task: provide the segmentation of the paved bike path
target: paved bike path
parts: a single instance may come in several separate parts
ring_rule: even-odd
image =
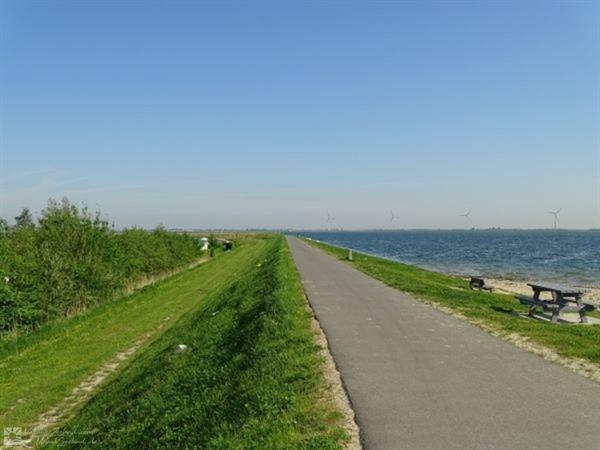
[[[294,237],[289,237],[288,241],[310,303],[328,339],[331,351],[349,395],[361,430],[361,439],[366,449],[560,449],[569,448],[599,450],[600,446],[600,385],[559,366],[495,338],[475,326],[448,315],[393,289]]]

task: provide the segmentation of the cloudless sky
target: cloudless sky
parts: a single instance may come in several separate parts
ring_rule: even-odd
[[[551,227],[550,210],[561,208],[561,226],[568,228],[600,227],[600,3],[595,1],[419,2],[275,2],[0,1],[0,216],[11,219],[24,205],[39,213],[49,197],[64,197],[99,209],[118,226],[219,227],[335,227],[352,228],[398,227],[455,228],[466,226],[461,214],[470,209],[473,227]],[[390,209],[400,218],[390,224]],[[326,223],[327,211],[336,219]]]

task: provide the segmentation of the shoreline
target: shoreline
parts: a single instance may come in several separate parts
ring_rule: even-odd
[[[537,280],[531,279],[512,279],[500,276],[490,276],[482,275],[488,285],[498,291],[509,294],[517,294],[528,295],[532,294],[532,289],[526,284]],[[375,257],[416,267],[433,272],[440,273],[469,280],[470,275],[459,272],[446,271],[439,269],[400,260],[383,255],[353,248],[354,251]],[[600,306],[600,286],[583,285],[578,283],[566,282],[551,282],[558,284],[564,284],[584,291],[584,301]],[[309,237],[307,239],[344,249],[346,247]]]

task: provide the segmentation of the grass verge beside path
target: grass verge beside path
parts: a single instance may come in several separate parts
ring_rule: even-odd
[[[54,435],[48,446],[79,448],[94,444],[94,448],[241,448],[247,449],[296,448],[318,449],[340,448],[347,437],[341,426],[341,415],[335,411],[323,390],[322,360],[310,326],[311,314],[307,309],[298,275],[283,236],[277,235],[272,238],[257,263],[233,284],[210,295],[199,309],[183,317],[142,353],[116,378],[93,398],[68,425]],[[176,351],[180,343],[189,347],[180,353]]]
[[[473,291],[468,288],[468,282],[463,279],[380,258],[353,252],[353,261],[349,263],[359,270],[397,289],[411,294],[420,299],[433,301],[503,334],[516,333],[553,350],[563,357],[584,359],[596,364],[600,364],[600,325],[581,326],[577,325],[560,325],[525,319],[516,314],[527,312],[527,307],[521,305],[511,295]],[[323,250],[341,260],[346,260],[347,250],[312,240],[305,241]]]
[[[245,273],[253,263],[267,243],[264,239],[246,238],[240,246],[231,252],[220,255],[215,259],[143,289],[136,294],[102,304],[82,315],[44,326],[28,335],[4,342],[0,346],[0,427],[29,427],[44,413],[72,394],[74,388],[94,374],[105,362],[115,358],[118,353],[128,350],[142,339],[146,339],[146,344],[165,330],[187,311],[198,307],[206,293],[231,283],[232,279]]]

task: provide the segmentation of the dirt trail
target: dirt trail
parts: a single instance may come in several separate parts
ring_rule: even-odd
[[[24,430],[26,441],[30,444],[39,444],[58,426],[73,416],[78,410],[98,389],[103,382],[120,368],[153,336],[172,318],[168,315],[152,330],[144,334],[129,347],[117,353],[110,359],[102,364],[97,371],[90,375],[75,387],[69,395],[43,413]],[[125,290],[124,295],[129,295],[142,288],[161,281],[206,262],[209,258],[203,257],[181,268],[151,277],[147,277],[130,286]]]
[[[127,361],[153,336],[172,318],[166,316],[154,330],[145,334],[130,347],[117,353],[113,358],[106,362],[95,372],[83,381],[72,390],[71,394],[45,412],[39,415],[36,421],[26,429],[30,433],[28,440],[33,443],[39,444],[56,426],[71,418],[78,409],[96,392],[99,387],[109,376],[117,371]]]

